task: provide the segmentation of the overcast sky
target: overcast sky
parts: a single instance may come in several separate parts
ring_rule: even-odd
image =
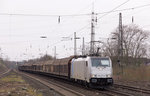
[[[128,0],[0,0],[0,40],[1,56],[5,58],[9,58],[11,60],[25,60],[39,57],[47,53],[53,56],[54,52],[54,45],[57,49],[57,57],[60,58],[69,56],[73,54],[73,40],[61,41],[63,37],[68,37],[72,38],[75,31],[78,37],[85,37],[85,41],[88,42],[90,41],[90,26],[91,16],[87,14],[91,13],[93,3],[94,1],[94,9],[95,13],[101,13],[105,12],[110,11],[121,4]],[[105,38],[108,38],[113,30],[118,26],[119,18],[119,12],[122,12],[123,20],[123,24],[131,24],[132,15],[134,18],[134,23],[138,25],[145,30],[150,30],[150,5],[144,7],[132,9],[132,10],[121,11],[109,13],[109,14],[101,18],[104,14],[97,15],[97,18],[100,18],[96,25],[96,40],[100,39],[105,41]],[[135,7],[150,4],[150,0],[129,0],[128,2],[116,9],[117,10]],[[79,50],[82,43],[82,39],[77,40],[78,54],[81,54],[80,50]],[[48,36],[44,39],[40,38],[40,36]],[[57,22],[60,15],[60,23]],[[84,14],[86,15],[79,15]]]

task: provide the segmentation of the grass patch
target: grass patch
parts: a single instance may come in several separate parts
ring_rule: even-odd
[[[32,88],[29,84],[24,81],[22,77],[13,72],[14,73],[11,73],[7,76],[3,78],[0,79],[0,83],[2,84],[0,87],[0,93],[4,93],[5,95],[3,96],[43,96],[43,94],[39,91],[34,88]]]
[[[25,82],[22,78],[21,76],[15,75],[9,75],[1,79],[0,80],[3,82],[22,82],[20,83]]]
[[[28,88],[28,93],[33,96],[43,96],[42,93],[36,92],[36,90],[31,87]]]

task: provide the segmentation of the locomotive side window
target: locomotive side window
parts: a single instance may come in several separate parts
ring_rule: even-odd
[[[92,64],[93,67],[97,67],[102,66],[109,67],[110,65],[109,59],[107,58],[91,58]]]
[[[88,62],[86,60],[86,68],[88,66]]]

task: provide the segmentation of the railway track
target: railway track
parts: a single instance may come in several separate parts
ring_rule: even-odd
[[[10,72],[14,72],[18,74],[22,75],[26,77],[37,81],[43,84],[44,85],[45,85],[49,88],[54,90],[59,93],[65,96],[87,96],[83,94],[71,89],[64,86],[63,85],[52,82],[50,80],[40,79],[32,75],[24,73],[25,72],[19,72],[15,70],[10,69],[5,72],[1,74],[0,73],[0,78],[10,73]],[[124,96],[131,96],[131,94],[129,94],[125,93],[110,89],[107,89],[103,91],[99,90],[95,90],[94,88],[94,90],[89,88],[85,90],[89,91],[87,90],[91,91],[91,90],[96,92],[97,93],[103,94],[109,96],[117,96],[115,95],[119,96],[117,95]],[[86,88],[81,87],[84,89]],[[82,88],[79,86],[78,86],[78,87]]]
[[[95,89],[84,87],[82,86],[84,85],[78,85],[80,86],[76,85],[77,86],[84,89],[89,90],[95,91],[95,93],[98,93],[109,96],[135,96],[133,95],[128,93],[122,92],[124,91],[120,91],[113,89],[108,89],[110,88],[106,89],[102,90],[104,89],[100,90],[102,89]],[[66,83],[66,82],[65,81],[65,83]],[[100,96],[101,96],[101,95],[100,94]]]
[[[20,74],[25,74],[30,77],[36,80],[36,79],[41,82],[42,79],[43,84],[46,85],[47,85],[52,89],[56,90],[58,93],[59,91],[64,92],[59,94],[64,94],[65,92],[65,96],[96,96],[96,94],[99,94],[99,95],[97,95],[98,96],[102,96],[105,95],[103,96],[133,96],[132,94],[126,93],[122,91],[118,91],[113,89],[107,89],[102,91],[102,90],[93,89],[89,88],[86,88],[82,86],[81,85],[66,81],[62,80],[59,79],[59,80],[55,78],[55,79],[52,80],[52,81],[48,79],[49,77],[42,76],[40,75],[27,73],[27,74],[23,72],[23,73]],[[77,89],[73,87],[76,87],[80,90],[83,90],[85,92],[85,93],[82,93],[78,92],[78,90],[75,90]],[[91,93],[90,92],[96,93],[91,95],[84,94],[87,92]],[[64,87],[67,85],[65,84],[73,86],[72,87],[72,88],[68,87]],[[70,91],[70,92],[66,94],[66,92],[61,91],[63,90]],[[56,88],[52,88],[54,86],[56,86]],[[54,83],[54,81],[59,81],[57,82]],[[40,77],[40,79],[37,78]],[[59,89],[56,89],[58,88],[59,86]],[[60,82],[62,83],[57,83]],[[101,95],[100,94],[103,94],[103,95]],[[53,85],[50,85],[51,84]],[[72,95],[73,94],[75,95]]]
[[[52,89],[65,96],[87,96],[83,94],[71,89],[64,86],[60,84],[55,83],[48,80],[42,79],[42,80],[36,77],[35,77],[32,75],[21,72],[19,72],[15,70],[10,69],[5,72],[1,74],[0,73],[0,77],[2,77],[8,74],[13,71],[14,72],[16,72],[18,74],[26,76],[26,77],[37,81],[43,84],[44,86],[45,84],[48,88]],[[107,89],[103,91],[99,90],[88,89],[87,92],[89,90],[90,91],[91,90],[96,92],[97,93],[103,94],[109,96],[117,96],[115,95],[119,96],[117,95],[124,96],[131,96],[131,94],[129,94],[117,91],[118,90]]]
[[[12,69],[10,69],[0,74],[0,78],[12,71]]]
[[[48,80],[42,79],[40,79],[32,75],[21,72],[15,71],[16,72],[21,75],[23,75],[29,78],[31,78],[43,84],[44,85],[45,85],[52,90],[54,90],[59,93],[65,96],[87,96],[83,94],[75,91],[66,87],[53,82],[52,82]]]
[[[122,96],[135,96],[133,94],[125,93],[125,92],[113,89],[106,89],[106,91],[110,92],[110,93],[114,95],[112,96],[119,96],[117,95]]]
[[[118,84],[114,84],[113,87],[121,88],[133,91],[142,93],[147,94],[149,94],[150,96],[150,90],[149,89],[145,89],[137,87],[130,86],[126,85]]]
[[[122,92],[112,89],[106,89],[102,91],[97,90],[97,92],[104,94],[106,94],[108,96],[132,96],[134,95]]]

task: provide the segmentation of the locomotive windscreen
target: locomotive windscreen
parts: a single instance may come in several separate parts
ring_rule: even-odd
[[[91,58],[93,68],[94,67],[101,67],[101,66],[105,67],[109,67],[110,65],[110,63],[109,58]]]

